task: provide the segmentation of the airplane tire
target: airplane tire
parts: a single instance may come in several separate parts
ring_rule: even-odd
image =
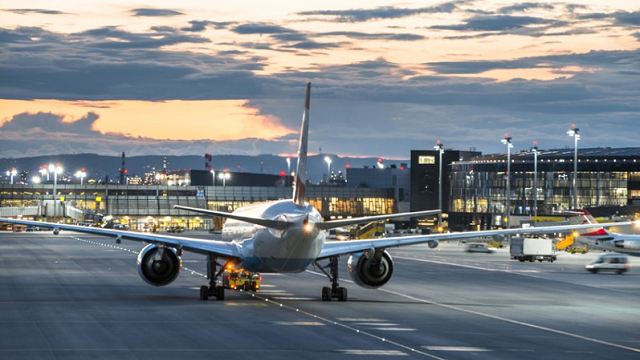
[[[327,287],[323,287],[322,290],[322,301],[331,301],[331,288]]]
[[[221,301],[223,301],[225,297],[225,291],[224,287],[220,286],[217,286],[215,289],[215,294],[216,300]]]
[[[348,293],[346,288],[342,287],[341,287],[339,288],[338,289],[338,300],[341,301],[347,301],[348,297]]]
[[[209,296],[209,289],[208,287],[203,285],[203,286],[200,287],[200,299],[203,300],[208,300]]]

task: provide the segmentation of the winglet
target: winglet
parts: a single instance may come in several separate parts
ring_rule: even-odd
[[[306,188],[307,166],[308,137],[309,123],[310,95],[311,83],[308,81],[306,88],[306,96],[301,128],[300,135],[296,176],[293,193],[293,201],[299,206],[304,207],[306,203]]]

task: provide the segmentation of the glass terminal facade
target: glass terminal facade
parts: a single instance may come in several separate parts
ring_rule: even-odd
[[[149,223],[159,227],[180,226],[187,228],[208,230],[216,227],[211,218],[172,208],[175,204],[230,212],[248,204],[266,201],[290,198],[292,193],[291,187],[226,186],[109,185],[79,184],[58,184],[56,188],[58,205],[54,207],[53,185],[49,184],[42,185],[10,184],[3,183],[0,189],[0,216],[14,216],[23,215],[16,210],[29,208],[32,212],[26,212],[23,216],[37,219],[60,220],[64,213],[67,221],[90,222],[96,221],[96,215],[112,217],[122,224],[127,225],[131,228],[140,228]],[[316,207],[325,219],[355,216],[377,215],[398,212],[393,189],[355,188],[307,186],[307,195],[309,203]]]
[[[506,170],[494,172],[476,164],[457,164],[451,175],[451,193],[452,202],[450,206],[452,212],[485,212],[499,213],[505,211],[507,197],[506,190]],[[538,171],[538,187],[534,192],[534,173],[530,171],[512,171],[510,200],[514,214],[532,214],[534,206],[538,206],[538,212],[547,214],[568,208],[572,197],[572,173],[568,173],[564,170],[556,170]],[[629,199],[628,194],[628,180],[630,174],[618,171],[578,171],[577,180],[578,207],[619,206],[627,205]]]
[[[574,168],[573,149],[539,151],[536,166],[533,153],[528,151],[512,154],[510,194],[506,194],[506,179],[507,173],[506,154],[478,156],[466,161],[454,162],[450,164],[449,180],[450,190],[449,212],[466,217],[456,222],[458,226],[469,228],[469,224],[478,225],[482,228],[501,225],[499,219],[505,215],[507,201],[510,201],[512,215],[533,215],[536,208],[538,214],[551,214],[555,212],[570,209],[573,201],[573,172]],[[577,208],[640,205],[640,149],[618,149],[599,148],[595,149],[579,149],[576,182]],[[537,176],[534,171],[534,164],[537,168]],[[536,176],[538,186],[534,186]],[[468,214],[476,214],[471,219]]]

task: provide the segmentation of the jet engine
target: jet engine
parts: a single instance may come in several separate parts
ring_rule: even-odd
[[[348,262],[349,273],[352,280],[361,287],[374,289],[384,285],[391,279],[394,267],[392,258],[387,251],[377,251],[374,253],[372,249],[371,251],[355,254],[350,256]]]
[[[142,249],[137,259],[137,265],[139,274],[145,282],[151,285],[158,286],[168,285],[176,279],[179,273],[181,266],[181,259],[178,255],[176,249],[159,246],[155,244],[151,244]]]
[[[437,240],[433,240],[428,242],[427,243],[429,248],[433,249],[434,248],[438,247],[439,243],[439,241]]]
[[[619,240],[615,240],[617,241],[614,241],[614,245],[617,247],[629,250],[640,250],[640,241]]]

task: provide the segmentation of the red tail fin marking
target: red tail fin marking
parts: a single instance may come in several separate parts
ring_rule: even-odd
[[[605,236],[610,234],[603,228],[598,228],[597,230],[592,232],[581,234],[581,236]]]

